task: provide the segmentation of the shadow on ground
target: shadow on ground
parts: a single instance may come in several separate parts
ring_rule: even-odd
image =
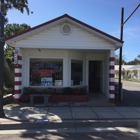
[[[130,106],[135,107],[133,106],[138,107],[140,107],[140,91],[136,91],[130,90],[132,91],[124,89],[123,90],[123,101],[118,102],[120,101],[116,101],[115,105],[116,103],[116,106]]]

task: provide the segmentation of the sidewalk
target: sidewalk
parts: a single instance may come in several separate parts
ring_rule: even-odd
[[[81,126],[89,125],[93,127],[97,127],[102,126],[100,127],[113,126],[119,127],[122,126],[137,126],[140,119],[140,107],[115,107],[117,106],[109,107],[87,107],[69,106],[65,107],[59,106],[60,107],[54,106],[49,106],[51,107],[43,106],[33,106],[35,107],[27,106],[9,105],[5,106],[4,105],[4,110],[6,117],[7,118],[0,118],[0,129],[13,129],[41,127],[46,127],[44,124],[47,124],[47,127],[54,127],[57,128],[58,124],[60,124],[67,127],[75,124]],[[19,125],[20,123],[20,126],[16,126],[17,124]]]

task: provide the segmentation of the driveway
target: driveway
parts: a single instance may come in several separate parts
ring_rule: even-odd
[[[135,106],[140,107],[140,83],[126,81],[122,81],[123,85],[123,101],[119,102],[114,103],[118,106]]]

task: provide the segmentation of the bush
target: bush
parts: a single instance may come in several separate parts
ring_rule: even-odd
[[[30,87],[24,87],[23,92],[23,94],[30,95],[31,94],[35,94],[36,92],[36,90]]]
[[[86,95],[87,93],[86,89],[84,88],[80,88],[79,92],[80,92],[81,95]]]
[[[62,94],[65,95],[72,95],[73,93],[73,89],[70,87],[65,87],[64,89],[63,87],[63,91]]]

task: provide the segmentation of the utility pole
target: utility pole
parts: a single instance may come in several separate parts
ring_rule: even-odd
[[[0,18],[0,118],[6,117],[5,116],[3,108],[3,90],[4,76],[4,43],[5,45],[4,36],[4,0],[1,0],[1,4],[0,7],[1,5]]]
[[[119,89],[118,87],[119,93],[119,101],[121,101],[121,93],[122,89],[121,76],[122,62],[122,45],[120,49],[120,54],[119,59],[120,57],[119,62]],[[120,31],[121,29],[120,34],[120,40],[123,41],[123,27],[124,13],[124,8],[122,8],[121,11],[121,22]]]
[[[120,36],[120,40],[123,41],[123,27],[124,25],[130,18],[140,6],[140,4],[138,4],[138,5],[133,11],[128,18],[124,21],[124,8],[121,9],[121,27]],[[121,78],[121,72],[122,66],[121,68],[122,64],[122,46],[120,49],[120,54],[119,58],[120,56],[119,63],[119,86],[118,91],[119,89],[118,93],[119,91],[119,101],[121,101],[121,96],[122,92],[121,94],[122,89]]]

